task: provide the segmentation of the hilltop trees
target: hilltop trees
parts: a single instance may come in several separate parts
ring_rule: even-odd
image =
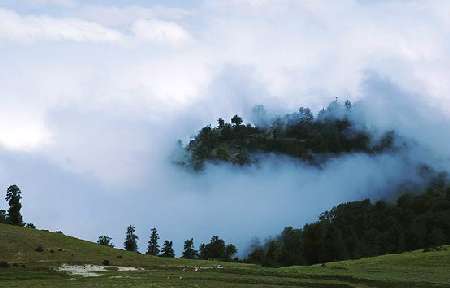
[[[194,242],[193,238],[189,239],[184,242],[184,249],[182,254],[182,258],[190,259],[194,259],[196,258],[198,253],[195,249],[194,246]]]
[[[22,197],[21,195],[22,193],[20,189],[17,185],[10,185],[7,190],[5,199],[8,203],[9,207],[8,211],[4,210],[0,210],[0,223],[13,225],[20,226],[25,226],[29,228],[36,228],[34,224],[28,223],[23,222],[23,218],[21,212],[22,205],[21,202]]]
[[[138,237],[135,233],[135,227],[131,225],[127,227],[126,236],[125,240],[124,245],[125,250],[129,251],[136,252],[138,251],[138,247],[137,243]]]
[[[155,227],[151,229],[151,233],[150,238],[148,242],[147,254],[151,255],[156,256],[158,255],[160,251],[158,241],[160,238],[156,228]]]
[[[162,246],[160,257],[174,258],[175,255],[173,247],[173,242],[171,241],[166,240],[165,242],[164,240],[163,248]]]
[[[235,127],[239,127],[243,122],[242,118],[237,115],[234,115],[232,119],[231,118],[231,123],[234,124]]]
[[[411,193],[402,194],[395,203],[379,201],[373,204],[369,199],[340,204],[321,214],[318,221],[304,225],[302,229],[285,228],[281,234],[275,238],[268,241],[263,245],[253,245],[247,259],[249,262],[272,266],[308,265],[318,263],[373,256],[389,253],[396,253],[423,248],[428,248],[450,243],[450,190],[450,181],[432,179],[424,189],[419,187],[409,189]],[[436,177],[441,178],[442,174]]]
[[[239,115],[234,115],[229,123],[219,117],[216,128],[209,125],[202,128],[197,135],[185,148],[184,158],[176,163],[197,170],[202,170],[205,162],[209,161],[214,163],[224,161],[237,165],[248,165],[257,160],[253,156],[259,153],[276,153],[288,155],[314,165],[319,165],[323,162],[334,157],[339,154],[350,153],[361,153],[374,154],[392,150],[396,145],[393,131],[389,131],[380,137],[372,137],[363,123],[354,123],[352,116],[353,105],[347,100],[343,105],[337,99],[315,117],[309,108],[300,107],[297,112],[278,116],[268,116],[262,105],[257,107],[253,110],[255,126],[249,124],[243,125],[243,120]]]
[[[98,237],[97,244],[104,246],[107,246],[113,248],[114,246],[111,241],[112,239],[111,237],[104,235],[102,235]]]
[[[20,202],[21,198],[22,199],[21,195],[21,191],[17,185],[11,185],[7,190],[7,192],[5,200],[8,202],[9,206],[8,213],[7,222],[13,225],[22,226],[24,226],[22,216],[20,211],[22,207],[22,205]]]
[[[236,247],[232,244],[226,245],[225,241],[219,238],[219,236],[212,236],[210,243],[206,244],[201,244],[200,246],[199,257],[202,259],[214,259],[231,260],[233,256],[237,253]]]

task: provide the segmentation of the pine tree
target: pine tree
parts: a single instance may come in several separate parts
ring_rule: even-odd
[[[157,232],[157,230],[155,227],[151,229],[151,234],[149,242],[148,240],[148,245],[147,254],[156,256],[159,254],[160,250],[160,246],[158,245],[158,241],[160,238]]]
[[[163,257],[174,258],[175,256],[174,250],[173,247],[173,242],[171,241],[166,240],[163,245],[161,252],[162,252],[160,256]]]
[[[128,251],[137,252],[138,248],[137,243],[138,237],[139,236],[135,235],[135,227],[131,225],[127,227],[126,238],[124,244],[124,248]]]
[[[21,198],[22,199],[21,195],[21,191],[17,185],[11,185],[7,190],[6,198],[5,198],[9,205],[8,214],[8,222],[13,225],[22,226],[24,225],[21,213],[20,212],[22,205],[20,202]]]
[[[182,254],[182,258],[191,259],[192,259],[196,258],[197,254],[197,252],[194,248],[194,242],[193,238],[189,239],[184,242],[184,250]]]
[[[235,245],[231,244],[229,244],[225,246],[225,259],[230,260],[232,260],[233,256],[237,253],[237,249]]]
[[[243,122],[242,118],[237,115],[234,115],[232,119],[231,118],[231,123],[235,125],[235,127],[239,127]]]
[[[113,248],[114,246],[111,241],[112,239],[111,237],[104,235],[102,235],[98,237],[97,245],[98,244],[103,246],[107,246]]]

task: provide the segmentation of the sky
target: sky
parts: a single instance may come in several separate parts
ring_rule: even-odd
[[[278,232],[285,226],[301,226],[338,202],[386,196],[391,186],[413,175],[411,161],[427,161],[439,169],[449,171],[450,144],[450,82],[447,77],[450,64],[450,1],[380,1],[344,0],[340,1],[242,0],[185,1],[101,0],[2,0],[0,5],[0,188],[5,191],[10,184],[17,184],[23,190],[23,212],[25,220],[41,227],[94,241],[102,234],[110,235],[117,246],[121,248],[127,224],[136,225],[142,252],[153,226],[158,227],[162,240],[173,239],[178,252],[184,240],[193,237],[197,244],[216,234],[244,249],[247,242],[254,237],[265,238]],[[236,113],[249,119],[252,106],[262,104],[276,113],[293,112],[300,106],[309,106],[316,112],[336,97],[362,103],[366,109],[363,117],[376,132],[395,128],[403,136],[413,139],[420,147],[411,155],[381,155],[377,157],[349,155],[332,161],[322,170],[305,166],[291,159],[268,157],[260,166],[236,169],[225,165],[208,167],[202,175],[187,173],[171,165],[170,158],[177,140],[187,141],[202,127],[221,117],[228,119]]]

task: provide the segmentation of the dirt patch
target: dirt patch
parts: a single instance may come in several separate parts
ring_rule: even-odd
[[[102,275],[98,272],[105,272],[110,271],[114,269],[113,271],[121,272],[125,272],[140,271],[144,270],[143,268],[133,267],[106,266],[86,264],[87,265],[72,265],[64,264],[56,269],[57,271],[64,272],[68,273],[72,275],[76,275],[84,277],[97,277]]]

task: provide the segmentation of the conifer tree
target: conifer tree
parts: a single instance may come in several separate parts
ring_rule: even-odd
[[[166,240],[163,245],[160,256],[163,257],[174,258],[175,256],[174,250],[173,247],[173,242],[171,241]]]
[[[150,241],[149,239],[148,244],[147,254],[156,256],[159,254],[160,250],[160,246],[158,245],[158,241],[160,238],[156,228],[155,227],[151,229]]]
[[[21,195],[21,191],[17,185],[11,185],[7,190],[6,198],[5,198],[9,205],[8,214],[8,223],[12,224],[13,225],[22,226],[24,225],[21,213],[20,212],[22,205],[20,202],[21,198],[22,199]]]
[[[124,248],[128,251],[137,252],[138,248],[137,243],[138,237],[139,236],[135,235],[135,227],[131,225],[127,227],[126,238],[124,244]]]
[[[192,259],[196,258],[197,254],[197,252],[194,248],[194,242],[193,238],[189,239],[184,242],[184,249],[182,254],[182,258],[191,259]]]

